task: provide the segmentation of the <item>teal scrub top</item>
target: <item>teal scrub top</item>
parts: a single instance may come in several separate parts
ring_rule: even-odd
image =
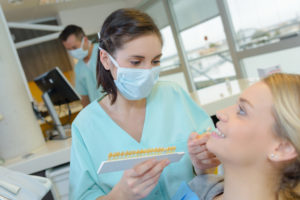
[[[76,65],[75,66],[75,90],[81,95],[88,95],[90,102],[97,99],[102,96],[101,87],[98,88],[97,85],[96,72],[97,64],[98,48],[98,44],[94,44],[92,54],[88,63],[85,63],[82,59],[78,61]]]
[[[107,173],[98,175],[97,170],[102,161],[107,160],[109,152],[119,152],[123,151],[145,149],[157,147],[165,147],[176,146],[176,152],[185,152],[185,154],[179,162],[173,163],[166,167],[163,172],[157,185],[153,190],[145,199],[169,199],[175,194],[181,183],[190,181],[194,176],[191,162],[188,154],[187,143],[188,137],[192,131],[203,132],[209,127],[214,127],[211,119],[191,98],[182,88],[175,84],[170,82],[158,82],[154,87],[149,97],[147,97],[146,109],[146,113],[142,135],[140,142],[135,140],[112,120],[106,112],[102,108],[97,101],[94,101],[80,112],[72,124],[72,141],[70,167],[70,199],[74,200],[81,199],[94,199],[100,196],[108,194],[119,181],[122,177],[123,171]]]

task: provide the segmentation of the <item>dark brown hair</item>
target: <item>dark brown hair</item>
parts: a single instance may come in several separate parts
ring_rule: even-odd
[[[78,26],[74,25],[68,25],[68,26],[64,28],[64,30],[60,33],[59,38],[62,42],[66,41],[69,36],[73,34],[75,35],[77,39],[81,40],[84,35],[85,37],[85,34],[82,28]]]
[[[135,9],[130,9],[120,9],[115,11],[108,16],[104,22],[100,33],[99,46],[113,56],[116,49],[122,48],[123,44],[132,40],[140,36],[153,33],[157,35],[162,43],[162,38],[159,30],[149,15],[145,13]],[[112,76],[110,70],[106,70],[100,60],[100,55],[98,49],[97,74],[97,84],[102,86],[104,92],[112,96],[111,103],[112,104],[116,101],[117,95],[117,89]]]

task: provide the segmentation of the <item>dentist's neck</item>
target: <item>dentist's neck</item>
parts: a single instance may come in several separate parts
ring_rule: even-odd
[[[124,97],[118,92],[117,98],[115,104],[113,104],[114,110],[123,113],[130,113],[131,111],[135,111],[137,109],[144,109],[146,106],[146,98],[144,98],[140,100],[129,100]]]

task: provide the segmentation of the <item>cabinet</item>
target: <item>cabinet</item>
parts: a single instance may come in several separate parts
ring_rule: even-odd
[[[45,170],[45,176],[49,179],[50,179],[53,185],[52,184],[51,192],[54,199],[55,200],[68,200],[69,190],[69,164],[66,164],[61,166]]]

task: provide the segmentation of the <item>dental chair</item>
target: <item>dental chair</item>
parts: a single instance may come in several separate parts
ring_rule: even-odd
[[[0,200],[41,200],[46,194],[50,189],[52,185],[50,180],[46,178],[37,176],[29,175],[11,170],[0,166]]]

